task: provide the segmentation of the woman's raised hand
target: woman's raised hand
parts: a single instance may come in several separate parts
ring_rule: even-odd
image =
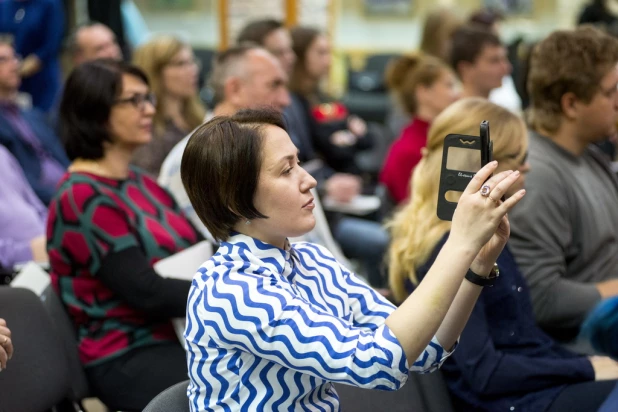
[[[520,176],[519,172],[508,171],[499,173],[487,180],[497,168],[497,161],[488,164],[478,171],[463,193],[459,201],[452,220],[450,239],[460,245],[469,247],[471,251],[477,253],[483,248],[481,259],[492,265],[498,257],[507,241],[510,233],[507,214],[525,195],[525,190],[521,190],[503,202],[500,200],[509,188]]]

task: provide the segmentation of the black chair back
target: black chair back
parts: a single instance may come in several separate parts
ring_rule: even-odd
[[[7,363],[7,368],[0,373],[0,412],[38,412],[50,409],[70,394],[70,378],[63,344],[55,330],[52,322],[38,296],[29,290],[20,288],[0,287],[0,317],[5,319],[11,332],[14,349],[13,358]]]
[[[187,396],[187,389],[190,382],[187,380],[174,385],[157,395],[146,407],[142,412],[167,412],[171,411],[178,412],[190,412],[189,400]]]

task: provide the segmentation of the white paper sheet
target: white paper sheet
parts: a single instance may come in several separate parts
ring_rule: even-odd
[[[379,197],[372,195],[358,195],[352,199],[349,203],[342,203],[328,197],[323,200],[323,206],[325,210],[334,211],[355,215],[366,215],[375,211],[381,206],[381,201]]]
[[[48,273],[40,267],[40,265],[32,261],[25,264],[9,285],[12,287],[19,287],[28,289],[34,292],[37,296],[41,296],[46,287],[50,284],[50,277]]]

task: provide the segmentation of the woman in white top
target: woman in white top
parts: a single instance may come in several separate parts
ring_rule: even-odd
[[[451,235],[424,281],[400,307],[396,308],[338,263],[325,248],[309,243],[289,244],[286,238],[300,236],[314,227],[312,188],[317,182],[298,165],[297,150],[289,138],[280,114],[265,110],[247,110],[230,117],[218,117],[197,129],[190,139],[182,159],[181,176],[195,210],[207,228],[221,243],[218,252],[202,266],[194,278],[188,300],[186,336],[190,382],[188,392],[192,410],[339,410],[339,400],[332,382],[386,390],[396,390],[404,384],[410,371],[429,372],[437,368],[452,351],[482,288],[468,279],[487,281],[496,260],[509,236],[509,224],[505,215],[523,196],[523,190],[505,202],[496,201],[518,179],[518,172],[504,172],[487,179],[496,168],[496,163],[491,163],[478,172],[462,196],[452,223]]]

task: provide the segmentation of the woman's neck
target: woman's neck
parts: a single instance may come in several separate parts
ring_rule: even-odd
[[[167,95],[163,104],[164,118],[172,121],[176,127],[182,130],[186,130],[188,128],[182,112],[183,106],[183,99],[173,96]]]
[[[106,149],[103,157],[96,160],[76,158],[69,167],[69,172],[85,172],[112,179],[120,180],[125,179],[129,176],[130,166],[133,151],[115,146]]]
[[[424,106],[419,106],[415,117],[416,117],[428,123],[430,123],[434,120],[437,115],[434,110],[428,107]]]

